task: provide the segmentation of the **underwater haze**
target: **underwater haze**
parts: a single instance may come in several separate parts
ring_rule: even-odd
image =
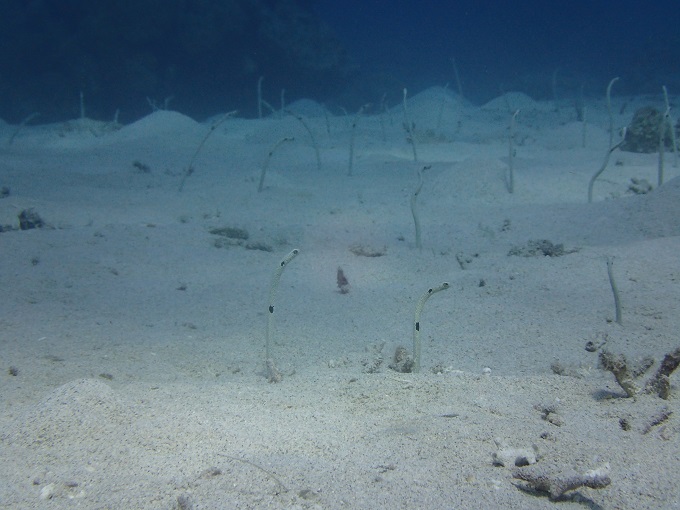
[[[343,1],[321,0],[315,4],[318,14],[331,25],[350,55],[358,61],[366,73],[384,74],[417,89],[433,83],[456,85],[450,58],[455,58],[466,97],[480,103],[498,95],[502,86],[504,90],[520,90],[536,98],[552,97],[552,75],[556,70],[558,86],[573,95],[583,86],[587,94],[601,95],[607,82],[614,76],[622,76],[619,93],[658,92],[658,83],[679,85],[680,76],[680,42],[678,6],[675,2],[606,1],[602,0],[500,2],[491,0],[434,1],[398,0],[391,2],[352,0]]]
[[[453,509],[620,510],[680,510],[680,163],[678,2],[585,1],[157,0],[0,0],[0,510],[47,508],[162,510],[234,509],[277,510]]]
[[[677,26],[677,5],[672,2],[595,1],[557,2],[430,1],[398,0],[394,2],[310,0],[269,1],[261,0],[209,0],[198,2],[175,0],[33,1],[1,0],[0,29],[0,118],[15,123],[37,112],[44,122],[79,116],[81,92],[90,117],[105,120],[115,117],[127,123],[160,108],[171,108],[199,118],[234,109],[251,118],[257,114],[255,90],[261,76],[263,95],[273,107],[279,105],[282,92],[288,102],[308,96],[338,109],[355,110],[368,102],[376,104],[385,93],[387,103],[397,103],[402,87],[414,94],[435,83],[460,92],[452,62],[454,58],[464,97],[480,105],[505,90],[520,90],[535,98],[600,96],[610,77],[622,76],[616,94],[656,92],[660,82],[675,90],[680,89],[680,43]]]

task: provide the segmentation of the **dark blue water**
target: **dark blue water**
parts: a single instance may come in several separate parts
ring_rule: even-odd
[[[81,113],[79,99],[82,92],[88,117],[111,120],[117,110],[123,123],[134,120],[158,107],[168,107],[198,118],[238,108],[240,116],[257,115],[255,89],[261,76],[264,100],[278,108],[282,89],[287,101],[309,96],[332,107],[353,110],[368,102],[378,103],[384,93],[396,100],[405,86],[413,94],[429,86],[448,84],[453,91],[459,89],[451,60],[455,57],[464,96],[478,104],[497,96],[501,90],[520,90],[538,99],[552,98],[554,89],[562,98],[583,94],[601,97],[609,78],[620,76],[616,94],[658,93],[662,84],[673,94],[680,91],[680,43],[678,1],[544,1],[291,0],[0,0],[0,118],[14,123],[37,111],[44,122],[76,117]]]
[[[677,2],[605,1],[502,1],[486,0],[436,1],[396,0],[389,2],[370,0],[318,0],[315,8],[322,18],[330,23],[349,52],[366,71],[390,73],[417,88],[430,84],[450,82],[452,89],[456,87],[450,59],[455,56],[465,94],[475,101],[483,101],[497,95],[499,86],[523,90],[535,96],[552,95],[552,74],[557,70],[557,85],[567,93],[573,93],[583,85],[587,93],[598,94],[611,77],[622,76],[620,91],[631,93],[658,92],[661,82],[678,84],[680,79],[680,6]]]

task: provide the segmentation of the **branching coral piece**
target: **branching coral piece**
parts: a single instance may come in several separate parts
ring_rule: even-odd
[[[663,406],[663,407],[650,417],[648,421],[644,425],[641,430],[642,434],[647,434],[653,430],[655,426],[656,427],[662,424],[668,420],[673,413],[667,406]]]
[[[623,354],[615,355],[606,350],[600,351],[599,357],[600,367],[613,373],[619,385],[626,393],[628,397],[634,397],[643,390],[647,393],[654,393],[665,400],[669,398],[671,389],[670,376],[680,364],[680,347],[665,355],[656,373],[641,387],[636,383],[637,379],[641,378],[654,363],[653,359],[649,357],[645,358],[634,365],[628,362]]]
[[[668,399],[670,395],[670,376],[680,364],[680,348],[677,348],[676,350],[665,355],[658,370],[652,378],[648,382],[646,386],[646,391],[655,393],[664,400]]]
[[[580,474],[574,471],[564,472],[546,467],[537,466],[518,468],[513,471],[513,477],[527,483],[525,489],[529,489],[540,492],[548,493],[551,500],[556,500],[562,497],[566,492],[583,487],[588,487],[594,489],[600,489],[608,486],[612,483],[609,474],[609,464],[605,464],[599,468]]]
[[[599,359],[600,365],[604,370],[612,372],[615,377],[618,384],[625,392],[628,397],[634,397],[639,393],[640,389],[636,383],[635,378],[624,355],[615,355],[606,350],[602,350],[599,355]]]

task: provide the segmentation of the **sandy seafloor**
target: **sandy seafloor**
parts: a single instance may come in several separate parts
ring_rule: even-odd
[[[0,181],[11,193],[0,201],[0,224],[17,226],[19,212],[32,207],[46,223],[45,228],[0,232],[0,388],[0,508],[174,509],[257,508],[600,508],[641,509],[680,508],[680,435],[677,373],[668,401],[651,394],[629,399],[585,343],[607,340],[605,349],[633,360],[650,356],[657,361],[680,345],[680,173],[670,152],[665,155],[665,185],[645,195],[629,192],[631,178],[646,179],[656,187],[657,155],[615,151],[587,204],[587,182],[601,164],[610,139],[604,99],[588,102],[586,145],[572,106],[535,102],[519,94],[508,94],[511,110],[517,109],[514,194],[507,191],[509,105],[500,98],[479,109],[438,87],[408,99],[420,161],[414,162],[400,106],[381,116],[323,115],[321,106],[306,100],[289,106],[304,117],[319,146],[320,170],[308,131],[291,115],[255,120],[229,118],[216,128],[199,153],[180,193],[181,178],[214,120],[200,124],[178,112],[160,111],[118,130],[87,120],[24,128],[8,143],[17,126],[1,125]],[[579,488],[558,501],[523,488],[510,466],[494,466],[495,442],[537,455],[533,468],[550,477],[608,467],[611,484],[602,489]],[[416,375],[388,369],[398,345],[411,350],[414,309],[422,293],[445,280],[452,286],[428,300],[422,314],[422,372]],[[271,349],[283,381],[269,384],[263,369],[269,287],[278,262],[294,247],[301,251],[281,275]],[[613,102],[615,128],[627,125],[640,105],[663,106],[661,97],[618,97]],[[509,250],[541,239],[564,245],[563,256],[510,256]],[[418,201],[423,247],[417,250],[409,200],[418,183],[416,171],[428,164]],[[622,303],[622,324],[616,324],[605,260],[611,256]],[[295,137],[272,154],[262,193],[256,192],[260,172],[270,147],[283,137]],[[224,226],[248,231],[246,241],[210,233]],[[347,176],[352,123],[356,123],[353,176]],[[351,291],[338,293],[335,273],[342,266]]]

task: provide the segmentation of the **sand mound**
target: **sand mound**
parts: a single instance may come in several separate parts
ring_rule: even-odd
[[[289,104],[285,109],[306,117],[325,117],[328,113],[324,105],[309,99],[300,99]]]
[[[524,112],[534,111],[539,112],[549,112],[554,109],[549,104],[536,101],[527,95],[521,92],[508,92],[503,95],[491,100],[481,107],[482,110],[491,111],[503,111],[505,112],[514,111],[518,109]]]
[[[647,238],[654,238],[680,235],[680,178],[676,177],[668,181],[652,192],[644,196],[638,201],[625,202],[628,216],[639,231]]]
[[[179,135],[205,132],[205,128],[189,117],[173,111],[159,110],[131,124],[124,127],[110,137],[111,140],[120,141],[135,140],[141,138],[145,138],[163,135]]]
[[[24,414],[14,425],[9,434],[10,439],[23,443],[27,446],[33,445],[50,446],[66,443],[78,444],[88,440],[104,439],[117,428],[128,421],[129,413],[112,389],[102,382],[90,379],[78,379],[61,386],[50,393],[47,397]]]

